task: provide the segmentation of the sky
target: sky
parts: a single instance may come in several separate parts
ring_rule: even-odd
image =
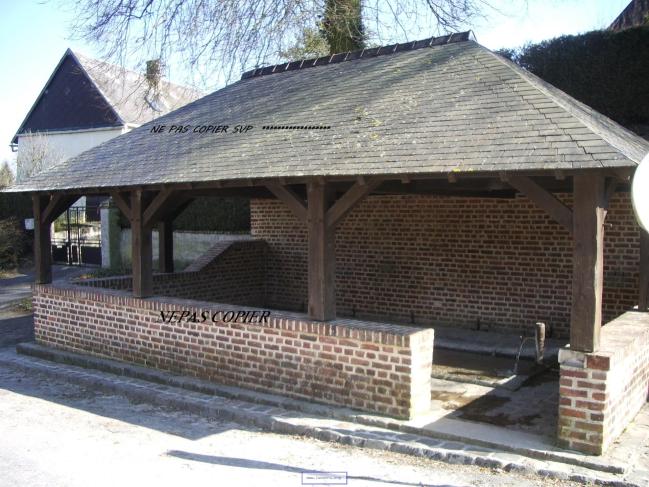
[[[72,11],[63,0],[0,0],[0,121],[0,162],[8,160],[13,164],[15,157],[9,146],[10,141],[65,51],[69,47],[92,57],[98,55],[96,47],[70,38],[69,27]],[[629,0],[490,0],[495,9],[488,12],[488,17],[476,20],[471,27],[480,43],[491,49],[520,46],[528,42],[536,42],[566,34],[576,34],[607,27],[629,2]],[[425,38],[435,34],[433,28],[428,32],[422,32],[416,38]],[[171,76],[172,81],[183,82]]]

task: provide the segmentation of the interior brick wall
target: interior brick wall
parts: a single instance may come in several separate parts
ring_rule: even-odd
[[[265,261],[267,246],[265,242],[257,240],[220,241],[189,267],[188,271],[169,274],[155,274],[153,278],[153,294],[158,295],[206,301],[223,302],[263,307],[265,299]],[[80,285],[127,291],[132,290],[132,276],[118,276],[98,279],[92,279],[77,281]]]
[[[34,321],[36,341],[47,346],[126,361],[227,384],[390,415],[399,418],[411,418],[429,409],[434,330],[349,320],[337,320],[326,323],[314,322],[299,314],[271,311],[268,323],[239,323],[223,320],[223,313],[238,309],[228,305],[163,297],[140,299],[132,297],[129,292],[58,283],[54,285],[34,285]],[[161,319],[160,310],[182,310],[190,312],[217,311],[217,321],[169,323]]]
[[[561,446],[592,454],[602,454],[624,430],[648,399],[649,389],[649,313],[627,312],[604,327],[601,332],[600,351],[593,353],[574,352],[567,349],[561,350],[559,355],[560,375],[558,438]]]
[[[336,302],[339,315],[426,325],[456,326],[487,329],[521,331],[542,320],[553,329],[554,336],[568,337],[571,299],[572,241],[569,233],[526,198],[474,198],[407,195],[369,197],[350,213],[337,230]],[[276,200],[258,199],[251,202],[251,233],[268,243],[266,306],[285,310],[305,310],[307,298],[307,237],[305,228],[282,203]],[[619,192],[612,199],[607,220],[605,248],[604,317],[607,321],[634,307],[637,301],[639,258],[639,233],[628,194]],[[556,195],[570,206],[570,195]]]

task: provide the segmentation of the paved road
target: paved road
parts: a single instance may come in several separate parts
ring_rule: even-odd
[[[34,281],[34,272],[28,272],[20,273],[13,277],[0,279],[0,308],[14,302],[25,298],[31,296],[31,285]],[[88,271],[85,267],[71,266],[53,265],[53,280],[69,279]]]
[[[1,468],[0,486],[80,486],[149,485],[177,487],[181,485],[248,486],[301,486],[301,474],[305,471],[348,471],[350,486],[461,486],[578,485],[568,482],[546,481],[512,474],[496,473],[478,467],[450,465],[386,452],[334,445],[313,440],[272,434],[231,423],[217,422],[187,413],[141,403],[135,404],[120,396],[112,396],[7,366],[0,369],[0,462]]]

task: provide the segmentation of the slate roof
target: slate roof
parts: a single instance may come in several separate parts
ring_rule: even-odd
[[[148,84],[144,75],[118,66],[90,58],[68,48],[63,56],[13,138],[11,143],[16,143],[19,135],[28,131],[74,130],[107,126],[141,125],[189,103],[205,95],[205,93],[183,86],[161,80],[157,92],[153,93]]]
[[[271,74],[249,76],[156,120],[53,167],[14,188],[18,191],[77,189],[183,182],[227,181],[237,179],[306,176],[338,176],[544,170],[616,167],[635,167],[649,149],[648,142],[473,41],[466,34],[440,42],[432,39],[433,46],[319,65],[306,69],[276,70]],[[161,124],[198,126],[206,124],[231,126],[228,133],[198,135],[189,130],[185,134],[151,133],[152,126]],[[262,129],[274,125],[285,127],[324,126],[330,129]],[[232,128],[238,124],[254,126],[247,134],[233,133]],[[420,42],[415,47],[432,43]]]
[[[157,97],[151,92],[144,75],[118,66],[87,57],[81,53],[71,51],[104,96],[115,110],[124,123],[139,125],[146,123],[162,115],[179,108],[205,95],[206,94],[188,87],[169,82],[164,79],[160,81]]]

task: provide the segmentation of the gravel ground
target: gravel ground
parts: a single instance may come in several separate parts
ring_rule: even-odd
[[[105,395],[74,385],[7,367],[0,370],[0,486],[28,485],[32,486],[143,485],[170,486],[188,485],[243,486],[261,485],[278,486],[301,486],[303,471],[342,471],[348,473],[348,485],[359,486],[491,486],[581,485],[563,481],[556,481],[497,472],[473,466],[451,465],[387,452],[335,445],[310,439],[272,434],[231,423],[212,421],[188,413],[142,403],[135,404],[120,396]]]

